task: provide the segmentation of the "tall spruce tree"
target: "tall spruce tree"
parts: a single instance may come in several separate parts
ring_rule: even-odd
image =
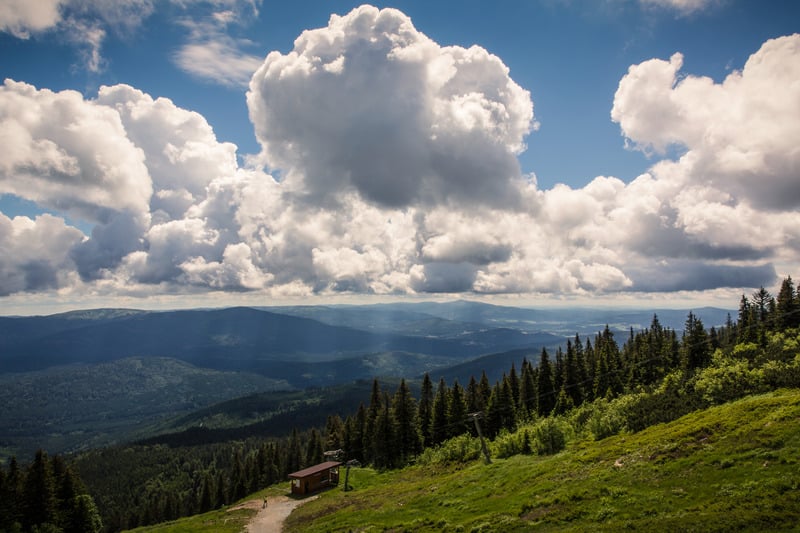
[[[483,399],[480,393],[479,386],[474,376],[471,376],[466,391],[466,400],[468,413],[475,413],[484,411]]]
[[[448,413],[448,437],[453,437],[461,435],[467,431],[467,406],[464,391],[456,379],[451,389]]]
[[[491,439],[498,435],[503,426],[503,420],[504,412],[509,408],[502,395],[502,387],[500,382],[496,382],[492,389],[489,397],[483,430],[487,437]]]
[[[394,424],[395,443],[397,450],[399,464],[404,464],[419,453],[421,449],[421,443],[420,432],[417,421],[417,405],[404,378],[400,383],[392,401]]]
[[[12,531],[15,524],[20,525],[22,520],[21,506],[22,498],[21,500],[22,482],[19,467],[16,457],[12,457],[9,461],[8,472],[4,473],[0,487],[0,530]],[[0,466],[0,472],[4,472],[2,466]]]
[[[433,413],[433,405],[434,395],[432,382],[427,371],[423,377],[420,394],[420,399],[418,405],[418,424],[423,448],[431,446],[433,442],[431,430]]]
[[[47,454],[41,449],[36,452],[33,463],[28,467],[25,477],[24,488],[23,528],[30,531],[35,525],[50,524],[54,526],[58,523],[57,511],[56,488]]]
[[[512,362],[512,365],[508,375],[509,384],[512,395],[512,400],[514,405],[518,410],[520,399],[520,383],[518,375],[515,367],[515,363]]]
[[[598,398],[595,394],[595,386],[597,379],[597,372],[598,362],[595,353],[595,351],[589,338],[587,338],[584,345],[586,380],[585,393],[586,397],[586,401],[591,401]]]
[[[448,438],[449,406],[449,390],[444,379],[445,378],[441,378],[433,402],[433,411],[431,427],[431,439],[433,445],[438,445]]]
[[[538,403],[537,408],[539,416],[548,416],[552,411],[555,405],[557,397],[557,393],[554,388],[553,368],[546,348],[542,348],[538,368],[538,380],[537,384],[538,398]]]
[[[485,371],[482,371],[481,377],[479,381],[479,389],[483,402],[484,410],[488,409],[488,404],[492,388],[489,381]]]
[[[363,403],[360,404],[354,419],[354,429],[351,448],[346,450],[349,458],[355,459],[361,462],[367,462],[367,453],[365,447],[367,439],[366,435],[367,433],[366,429],[367,411]]]
[[[791,328],[800,326],[800,308],[794,285],[791,276],[789,276],[783,280],[777,296],[776,309],[778,315],[777,320],[778,325],[782,328]]]
[[[690,311],[687,317],[681,349],[681,363],[684,369],[689,370],[693,370],[707,366],[710,362],[711,358],[711,354],[708,336],[706,331],[700,318],[696,316]]]
[[[367,411],[363,446],[366,462],[373,462],[375,458],[371,455],[374,450],[372,440],[376,432],[376,423],[383,407],[382,402],[382,394],[377,379],[373,379],[369,405]]]
[[[324,457],[324,453],[322,440],[316,428],[312,428],[306,447],[306,455],[305,453],[306,461],[305,460],[306,466],[310,466],[321,463]]]
[[[299,434],[296,428],[293,428],[291,434],[286,455],[286,468],[289,474],[300,470],[304,463],[304,459]],[[236,487],[231,487],[232,491]],[[235,471],[235,465],[234,467],[234,473]]]
[[[378,468],[393,468],[396,464],[398,458],[397,447],[395,442],[394,423],[390,407],[390,399],[387,392],[385,393],[381,402],[381,409],[376,420],[373,430],[372,439],[372,463]]]
[[[333,450],[342,449],[344,446],[343,442],[344,424],[340,416],[336,414],[328,416],[326,422],[324,446],[326,451]]]
[[[520,413],[519,411],[520,420],[529,420],[535,417],[538,413],[537,382],[538,377],[536,368],[525,359],[521,368],[520,391]]]

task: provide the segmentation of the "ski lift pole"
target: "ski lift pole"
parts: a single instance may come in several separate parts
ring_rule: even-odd
[[[345,469],[346,469],[344,485],[343,490],[346,492],[350,490],[348,483],[349,481],[349,475],[351,466],[360,466],[360,462],[354,459],[346,462],[345,465]]]
[[[473,421],[480,439],[482,451],[484,455],[486,464],[491,464],[491,461],[489,452],[483,436],[481,428],[478,421],[482,417],[482,413],[478,412],[474,413],[471,413],[468,415]]]

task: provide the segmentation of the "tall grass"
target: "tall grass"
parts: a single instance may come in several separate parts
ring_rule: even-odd
[[[401,471],[379,473],[366,469],[354,469],[351,475],[352,492],[332,491],[293,512],[286,527],[291,531],[524,531],[536,528],[551,531],[618,531],[623,530],[666,531],[794,530],[800,523],[800,423],[800,389],[772,392],[695,412],[669,423],[659,424],[639,432],[618,434],[597,441],[590,433],[577,434],[567,418],[535,423],[498,438],[493,445],[494,461],[489,466],[480,461],[478,440],[465,436],[446,444],[425,461]],[[464,462],[433,460],[457,456],[461,450],[470,458]],[[503,455],[525,445],[526,440],[532,453]],[[553,448],[537,447],[552,438]],[[559,452],[559,435],[566,439]]]

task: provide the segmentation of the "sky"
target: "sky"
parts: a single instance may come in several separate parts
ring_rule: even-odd
[[[772,290],[800,264],[800,4],[794,1],[680,0],[607,0],[401,1],[370,5],[344,1],[182,0],[4,0],[0,1],[0,301],[0,314],[40,314],[91,307],[175,308],[462,298],[524,306],[585,305],[667,307],[711,305],[734,308],[740,296],[762,286]]]

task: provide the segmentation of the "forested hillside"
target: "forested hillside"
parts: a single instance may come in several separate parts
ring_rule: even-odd
[[[577,335],[561,348],[542,351],[509,370],[493,383],[484,375],[474,376],[465,384],[423,377],[416,395],[405,379],[393,384],[374,382],[356,410],[329,414],[325,426],[291,433],[286,438],[266,439],[259,435],[211,444],[172,441],[172,446],[153,442],[94,451],[75,458],[74,462],[99,508],[108,532],[197,513],[230,503],[253,491],[286,479],[286,474],[322,460],[324,450],[342,449],[347,457],[383,470],[397,468],[413,463],[436,464],[478,459],[480,450],[472,418],[477,417],[495,456],[509,457],[519,454],[550,454],[563,449],[576,434],[600,439],[623,432],[637,432],[657,423],[671,421],[694,411],[753,394],[788,387],[800,388],[800,298],[790,278],[785,279],[776,298],[763,289],[740,301],[738,316],[720,327],[707,328],[693,312],[688,314],[682,334],[663,326],[655,315],[648,328],[630,332],[620,342],[608,326],[589,339]]]

